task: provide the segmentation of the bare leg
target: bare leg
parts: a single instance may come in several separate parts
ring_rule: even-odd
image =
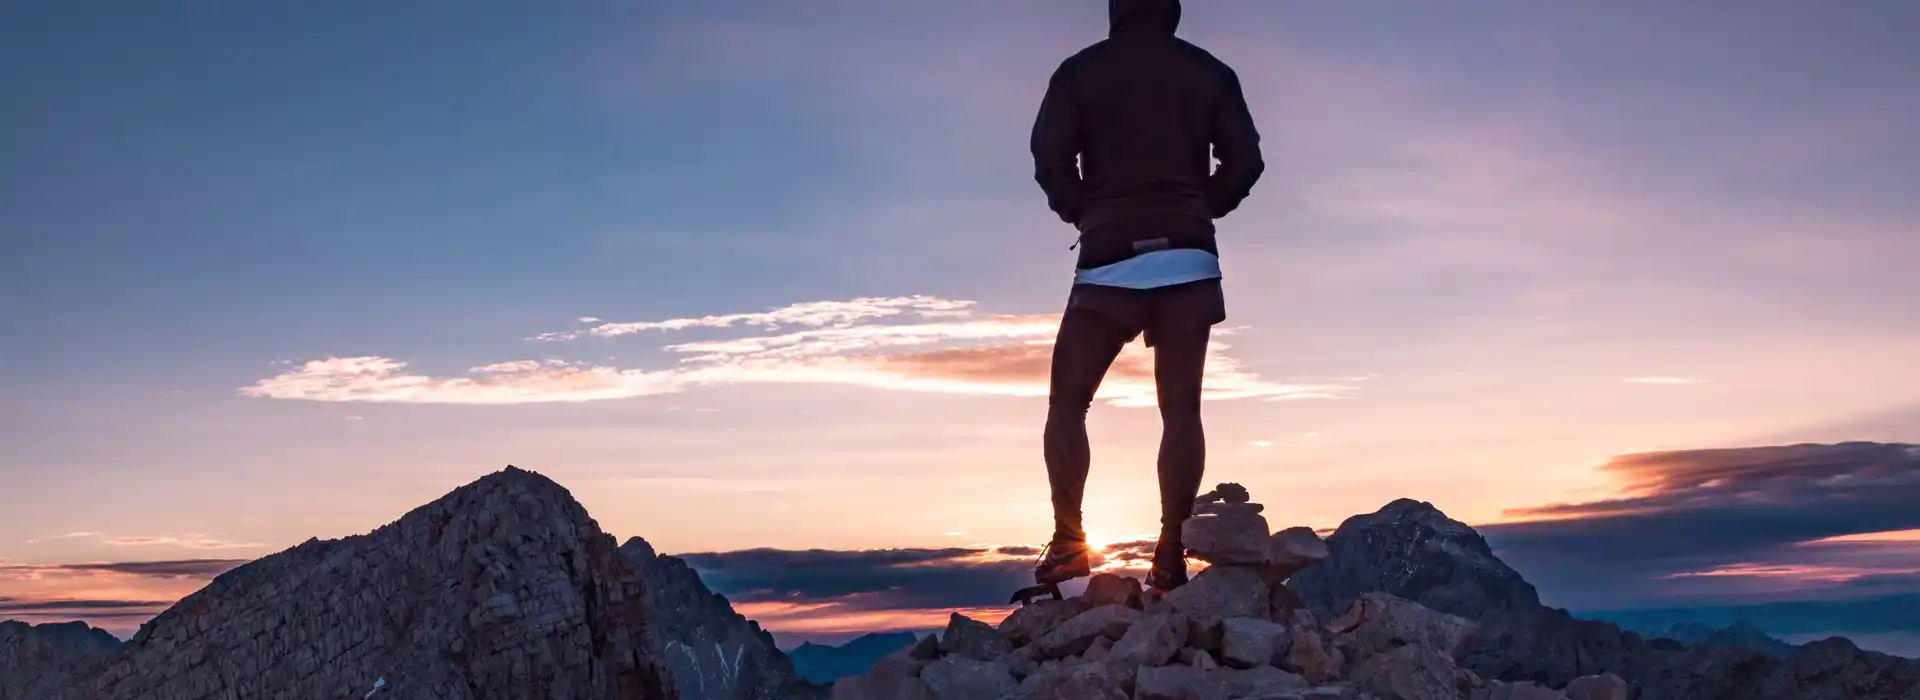
[[[1190,515],[1204,475],[1206,450],[1201,415],[1201,394],[1210,327],[1202,326],[1194,329],[1164,334],[1155,339],[1155,375],[1159,407],[1163,422],[1163,433],[1157,463],[1162,504],[1162,527],[1160,546],[1179,551],[1182,525]]]
[[[1119,353],[1135,334],[1102,316],[1085,310],[1071,309],[1064,316],[1052,354],[1049,406],[1044,438],[1044,450],[1054,513],[1054,541],[1084,541],[1086,536],[1082,524],[1082,502],[1090,465],[1090,449],[1085,420],[1092,401],[1106,373]]]

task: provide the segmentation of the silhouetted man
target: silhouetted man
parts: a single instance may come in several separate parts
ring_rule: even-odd
[[[1235,211],[1264,170],[1255,127],[1234,71],[1206,51],[1173,36],[1181,14],[1178,0],[1109,0],[1110,36],[1065,60],[1051,78],[1030,138],[1036,178],[1054,212],[1080,231],[1076,277],[1053,351],[1049,409],[1044,440],[1056,529],[1035,573],[1036,583],[1049,584],[1089,575],[1091,563],[1080,513],[1090,458],[1085,418],[1101,380],[1123,347],[1141,334],[1152,349],[1163,432],[1158,461],[1162,527],[1147,584],[1166,591],[1187,582],[1180,526],[1189,516],[1204,472],[1205,448],[1200,409],[1203,371],[1211,327],[1226,319],[1213,221]]]

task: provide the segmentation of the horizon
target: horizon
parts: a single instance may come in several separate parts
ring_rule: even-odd
[[[985,551],[1040,544],[1051,526],[1040,442],[1048,358],[1073,263],[1073,236],[1034,186],[1026,136],[1052,68],[1107,32],[1102,2],[915,7],[865,0],[727,7],[423,2],[400,8],[352,0],[304,7],[121,5],[112,15],[45,0],[0,8],[0,98],[34,108],[0,112],[0,513],[0,619],[88,621],[121,636],[222,571],[306,540],[362,534],[507,463],[565,485],[608,532],[678,554],[791,647],[996,606],[1022,565],[974,566]],[[1336,5],[1189,1],[1179,33],[1236,67],[1262,135],[1269,172],[1220,230],[1227,305],[1206,369],[1207,483],[1245,483],[1275,525],[1329,529],[1400,497],[1419,499],[1480,530],[1551,606],[1624,617],[1669,610],[1850,636],[1866,647],[1920,656],[1920,384],[1920,199],[1920,88],[1920,5],[1868,0],[1843,9],[1772,0],[1728,8],[1498,0],[1473,13],[1402,0]],[[1094,540],[1122,544],[1158,531],[1151,359],[1131,345],[1094,404],[1087,529]],[[926,577],[900,578],[862,551],[919,552]]]

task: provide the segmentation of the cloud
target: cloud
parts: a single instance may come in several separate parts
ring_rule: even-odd
[[[541,365],[517,371],[492,371],[472,377],[438,378],[410,373],[406,362],[378,356],[333,357],[305,362],[295,369],[263,380],[241,390],[244,395],[265,398],[339,402],[414,403],[446,403],[487,405],[602,400],[678,392],[680,384],[672,374],[598,367],[554,367]]]
[[[179,560],[32,565],[26,564],[0,565],[0,578],[14,578],[37,577],[48,573],[85,575],[98,574],[168,579],[209,579],[250,561],[243,559],[187,559]]]
[[[30,540],[26,543],[34,544],[63,539],[91,539],[113,546],[172,546],[193,549],[238,549],[270,546],[262,543],[227,540],[196,533],[177,535],[139,536],[117,536],[94,532],[75,532]]]
[[[114,617],[150,617],[172,605],[174,601],[90,599],[61,599],[23,598],[0,596],[0,615],[14,616],[26,618],[61,617],[70,619],[75,616],[83,616],[89,618]]]
[[[270,545],[259,543],[225,540],[197,534],[188,534],[181,536],[116,536],[104,537],[102,541],[115,546],[171,546],[195,549],[236,549],[265,547]]]
[[[1920,543],[1910,536],[1920,523],[1920,448],[1903,444],[1845,443],[1647,453],[1616,457],[1601,468],[1620,482],[1621,495],[1611,499],[1510,510],[1521,521],[1481,527],[1498,552],[1559,604],[1586,607],[1619,607],[1692,601],[1759,602],[1789,598],[1839,598],[1892,591],[1888,587],[1920,584]]]
[[[1047,395],[1052,340],[1060,324],[1058,315],[991,315],[975,312],[973,302],[914,296],[796,304],[766,312],[608,324],[581,331],[542,334],[536,338],[551,341],[617,337],[639,332],[748,327],[767,332],[727,338],[691,340],[666,345],[662,350],[681,357],[675,366],[652,369],[625,369],[552,359],[507,361],[470,368],[464,377],[436,377],[411,371],[407,362],[380,356],[334,357],[310,361],[241,389],[244,395],[274,399],[491,405],[605,400],[679,392],[692,388],[757,383],[786,384],[835,384],[904,391],[1035,397]],[[1352,388],[1336,383],[1281,383],[1264,380],[1226,353],[1232,345],[1218,340],[1210,345],[1204,396],[1211,400],[1283,400],[1336,398]],[[1116,361],[1099,397],[1113,405],[1128,407],[1156,406],[1150,351],[1135,342]]]
[[[740,325],[776,328],[791,325],[822,327],[840,325],[909,313],[928,318],[962,313],[974,303],[969,301],[949,301],[926,296],[862,298],[844,301],[824,301],[799,303],[763,312],[623,323],[606,323],[584,330],[542,333],[532,339],[544,341],[564,341],[590,337],[608,338],[654,330],[676,331],[699,327],[722,328]],[[601,320],[593,317],[582,317],[580,323],[595,323]]]

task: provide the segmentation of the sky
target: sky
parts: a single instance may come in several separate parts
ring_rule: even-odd
[[[1050,524],[1039,442],[1048,349],[1071,276],[1073,232],[1045,209],[1025,146],[1046,78],[1062,58],[1105,35],[1104,2],[645,2],[181,3],[25,1],[0,11],[0,394],[0,616],[61,620],[77,611],[122,632],[221,569],[313,538],[361,534],[507,463],[542,472],[570,488],[606,530],[718,567],[741,550],[950,551],[972,557],[1045,539]],[[1276,523],[1330,528],[1402,496],[1428,501],[1502,542],[1500,524],[1552,518],[1606,526],[1604,503],[1658,497],[1719,449],[1853,441],[1920,442],[1920,138],[1920,6],[1900,1],[1707,3],[1480,0],[1465,3],[1188,1],[1180,33],[1236,67],[1262,135],[1268,173],[1219,231],[1229,309],[1208,365],[1209,480],[1246,483]],[[1798,599],[1834,579],[1707,560],[1600,590],[1555,567],[1584,540],[1537,526],[1505,530],[1550,604],[1598,611]],[[1155,415],[1146,355],[1131,347],[1094,409],[1088,529],[1114,543],[1155,531]],[[1920,527],[1868,518],[1811,530],[1782,526],[1772,546]],[[1897,448],[1837,452],[1848,467],[1907,475]],[[1897,575],[1916,546],[1896,533],[1876,540],[1897,552],[1855,576]],[[1767,452],[1738,462],[1787,481],[1806,475],[1790,456]],[[1792,490],[1770,509],[1785,522],[1835,504]],[[867,624],[786,610],[783,624],[837,634]],[[1671,540],[1680,520],[1635,521]],[[1604,561],[1652,568],[1642,550]]]

